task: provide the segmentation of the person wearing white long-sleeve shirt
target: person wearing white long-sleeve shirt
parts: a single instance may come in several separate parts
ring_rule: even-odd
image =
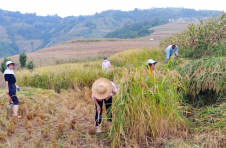
[[[163,64],[168,63],[169,58],[174,54],[175,51],[176,53],[177,58],[178,56],[178,47],[175,45],[170,45],[166,48],[165,53],[166,51],[166,58]]]

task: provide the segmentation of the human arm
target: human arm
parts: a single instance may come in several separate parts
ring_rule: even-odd
[[[177,59],[179,57],[178,53],[178,49],[176,45],[175,50]]]
[[[100,113],[101,111],[101,109],[97,101],[98,100],[94,100],[94,102],[97,108],[97,112]]]
[[[92,93],[91,97],[94,101],[95,104],[97,108],[97,112],[100,112],[101,110],[101,109],[98,103],[96,98],[95,98],[93,94]]]
[[[7,74],[4,75],[6,87],[6,93],[9,94],[9,85],[8,87],[9,75]]]
[[[111,67],[111,63],[108,61],[108,67],[110,68]]]
[[[5,81],[6,87],[6,93],[9,94],[9,92],[8,81]]]
[[[168,63],[170,56],[170,51],[166,51],[166,63]]]

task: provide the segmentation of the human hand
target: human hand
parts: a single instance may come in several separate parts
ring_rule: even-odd
[[[6,89],[6,93],[9,94],[9,89]]]
[[[16,85],[16,90],[19,91],[20,91],[20,87]]]
[[[168,63],[170,61],[168,60],[165,62]]]
[[[97,107],[97,112],[100,113],[101,111],[101,109],[99,105]]]
[[[178,58],[180,56],[178,55],[175,57]]]

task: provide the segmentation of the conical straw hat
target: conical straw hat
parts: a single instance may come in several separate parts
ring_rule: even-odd
[[[92,88],[92,92],[94,97],[101,100],[105,99],[110,96],[111,92],[112,94],[113,87],[111,82],[109,82],[111,81],[105,78],[100,78],[98,79],[93,83]]]

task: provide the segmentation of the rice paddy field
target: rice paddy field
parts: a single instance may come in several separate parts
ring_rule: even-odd
[[[97,59],[92,62],[79,62],[45,66],[37,68],[33,71],[25,70],[16,70],[17,84],[22,88],[18,95],[20,106],[19,113],[23,119],[17,119],[10,116],[10,112],[7,108],[9,99],[2,89],[1,93],[0,110],[0,147],[16,147],[31,148],[29,147],[56,148],[64,147],[67,148],[97,148],[101,147],[106,148],[148,148],[152,147],[161,148],[215,148],[226,147],[226,106],[225,99],[226,85],[225,81],[226,71],[226,57],[222,54],[226,49],[223,45],[226,41],[222,33],[218,39],[216,31],[220,29],[225,32],[225,17],[223,13],[220,18],[214,18],[200,24],[194,24],[194,28],[195,32],[194,39],[200,46],[193,46],[193,40],[184,41],[184,37],[191,35],[189,31],[189,26],[182,32],[170,36],[161,40],[162,47],[172,43],[179,45],[179,58],[173,58],[165,65],[162,64],[165,57],[163,47],[139,48],[125,50],[109,55],[108,60],[111,62],[112,66],[109,72],[101,70],[101,65],[102,61]],[[111,110],[113,114],[112,124],[106,121],[106,111],[104,108],[103,121],[101,127],[104,132],[100,134],[95,134],[95,124],[94,120],[95,110],[94,102],[91,98],[91,87],[93,82],[100,77],[104,77],[109,79],[115,83],[118,89],[117,95],[113,97],[113,102]],[[212,29],[210,34],[214,34],[216,38],[212,39],[213,43],[206,45],[205,38],[201,38],[199,32],[201,27],[206,28],[214,26],[218,28],[220,23],[222,25],[216,30]],[[155,68],[156,77],[153,76],[151,71],[147,70],[150,81],[146,81],[146,75],[143,75],[143,71],[147,69],[144,64],[149,58],[159,61]],[[193,55],[195,49],[203,52],[202,56]],[[142,89],[140,84],[146,82]]]

